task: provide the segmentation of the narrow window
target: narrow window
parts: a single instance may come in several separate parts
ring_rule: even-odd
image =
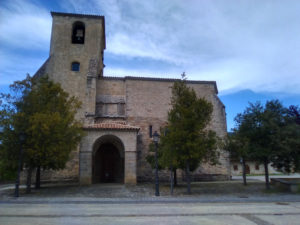
[[[149,128],[149,137],[152,138],[152,125],[150,125]]]
[[[72,43],[75,44],[84,44],[85,34],[85,27],[84,23],[78,21],[73,24],[72,33]]]
[[[238,165],[234,165],[233,168],[234,166],[234,171],[237,171],[238,169]]]
[[[255,170],[259,170],[259,164],[255,164]]]
[[[79,71],[80,69],[80,63],[76,62],[73,62],[71,66],[71,70],[74,71]]]

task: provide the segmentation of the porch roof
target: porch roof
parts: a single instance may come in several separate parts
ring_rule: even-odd
[[[134,126],[128,125],[124,123],[105,122],[103,123],[97,123],[88,125],[84,125],[83,127],[84,129],[93,130],[133,130],[137,131],[141,129],[140,128],[136,126]]]

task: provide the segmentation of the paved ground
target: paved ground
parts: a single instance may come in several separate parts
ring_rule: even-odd
[[[60,197],[58,198],[70,197],[74,198],[78,197],[103,198],[138,198],[136,199],[150,198],[154,196],[154,184],[139,184],[136,186],[128,186],[117,184],[96,184],[89,186],[80,186],[76,184],[68,183],[70,184],[50,184],[42,185],[42,189],[38,190],[33,189],[32,194],[28,195],[24,194],[24,187],[21,191],[21,196],[25,198],[38,198],[40,197],[47,198]],[[253,180],[249,180],[247,187],[241,184],[242,181],[234,181],[204,182],[192,183],[192,197],[203,198],[209,197],[210,198],[236,197],[253,197],[251,196],[269,197],[277,194],[279,190],[273,189],[269,191],[266,191],[264,182]],[[13,191],[14,185],[7,185],[0,187],[0,199],[5,200],[11,198],[13,195]],[[189,197],[186,193],[186,185],[181,182],[174,190],[174,195],[176,198]],[[170,188],[168,184],[160,184],[160,194],[164,197],[170,197]],[[280,194],[289,195],[286,191]]]
[[[124,225],[129,224],[147,225],[158,224],[182,224],[186,225],[193,224],[214,224],[223,225],[227,224],[238,225],[268,225],[272,224],[279,225],[295,225],[299,224],[300,218],[300,203],[225,203],[135,203],[133,204],[120,202],[116,203],[102,204],[80,203],[72,204],[63,203],[31,204],[19,202],[17,203],[10,203],[0,204],[0,225],[20,224],[24,225],[49,224],[91,224],[112,224],[116,225],[120,224]]]
[[[181,184],[176,188],[173,196],[169,195],[169,185],[161,185],[161,197],[154,197],[154,184],[143,184],[135,186],[128,186],[112,184],[104,184],[81,187],[74,184],[65,184],[45,185],[39,190],[33,190],[32,194],[27,195],[21,191],[21,197],[17,199],[13,197],[13,186],[8,184],[0,186],[0,225],[16,225],[61,224],[65,225],[70,224],[109,224],[118,225],[135,224],[139,225],[180,224],[187,225],[191,224],[248,225],[268,225],[272,224],[279,225],[300,225],[300,195],[281,191],[273,188],[269,191],[265,191],[264,183],[256,180],[249,180],[249,185],[245,186],[241,185],[241,181],[193,183],[192,187],[193,195],[186,195],[185,185]]]

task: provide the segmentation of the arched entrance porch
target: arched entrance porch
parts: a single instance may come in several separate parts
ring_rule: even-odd
[[[86,132],[86,136],[82,140],[80,144],[79,165],[79,180],[81,185],[87,185],[93,183],[93,179],[97,180],[101,180],[101,172],[95,173],[96,166],[95,159],[103,158],[100,152],[105,148],[107,149],[111,148],[118,149],[118,153],[120,157],[123,161],[123,180],[124,184],[136,184],[136,178],[137,172],[136,168],[137,160],[137,134],[140,128],[123,124],[117,124],[102,123],[98,124],[90,125],[83,127]],[[116,150],[111,150],[114,152],[112,158],[117,157]],[[109,146],[103,146],[106,144],[112,144]],[[104,158],[106,158],[105,153],[104,154]]]
[[[121,140],[117,137],[113,135],[104,135],[98,139],[95,143],[93,148],[92,167],[92,183],[124,183],[124,146]]]

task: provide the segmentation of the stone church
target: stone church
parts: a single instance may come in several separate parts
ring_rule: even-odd
[[[166,124],[168,111],[170,107],[171,88],[176,79],[151,78],[147,77],[113,77],[103,76],[104,65],[103,60],[106,46],[105,33],[105,16],[50,12],[53,18],[50,51],[49,57],[36,73],[36,77],[46,74],[54,81],[60,83],[63,89],[71,95],[78,97],[83,104],[76,117],[83,122],[86,135],[78,147],[71,155],[66,169],[56,172],[43,172],[44,179],[54,180],[65,179],[79,180],[80,184],[88,184],[104,182],[116,182],[128,184],[133,184],[144,181],[149,181],[153,179],[153,172],[150,166],[145,160],[148,153],[148,146],[152,139],[152,134]],[[213,104],[213,114],[210,126],[220,137],[224,137],[226,133],[226,124],[225,107],[217,96],[218,92],[215,81],[196,81],[188,80],[187,84],[194,89],[199,97],[203,97]],[[220,149],[220,164],[215,166],[203,164],[194,173],[195,178],[200,178],[230,179],[230,163],[227,154]],[[167,178],[163,172],[161,172],[161,178]]]

